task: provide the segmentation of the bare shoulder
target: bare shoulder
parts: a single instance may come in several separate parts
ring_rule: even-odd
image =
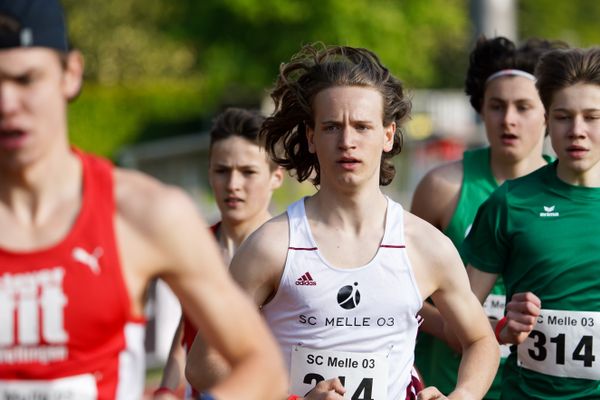
[[[431,193],[444,194],[451,194],[458,191],[462,183],[463,173],[463,165],[462,160],[455,161],[438,166],[429,171],[423,178],[417,186],[426,190]]]
[[[165,184],[150,176],[140,172],[118,168],[115,172],[115,196],[118,216],[126,220],[132,226],[148,234],[152,234],[166,226],[173,227],[177,220],[197,217],[198,213],[195,205],[187,193],[181,188]]]
[[[116,212],[116,237],[125,279],[136,313],[142,313],[144,295],[148,282],[155,277],[163,278],[179,296],[184,293],[188,294],[198,289],[198,285],[220,280],[220,269],[225,276],[227,271],[224,267],[215,242],[193,201],[182,189],[164,184],[153,178],[140,172],[121,169],[116,169],[114,177]]]
[[[464,270],[460,257],[452,241],[435,227],[428,222],[410,212],[404,211],[405,221],[404,225],[405,229],[405,233],[406,245],[410,260],[422,294],[427,297],[437,289],[441,280],[445,280],[455,269]]]
[[[462,160],[458,160],[450,163],[444,164],[433,169],[424,176],[417,186],[414,193],[411,208],[412,212],[428,221],[439,229],[444,229],[448,224],[457,204],[463,177],[463,167]]]
[[[239,259],[247,263],[248,259],[246,257],[259,260],[264,265],[283,267],[287,254],[289,238],[289,226],[287,213],[283,213],[268,221],[251,234],[244,242],[234,257],[234,260]],[[232,268],[235,266],[232,261]]]
[[[430,223],[419,217],[407,211],[404,212],[405,220],[405,234],[407,245],[418,250],[424,255],[422,256],[432,260],[439,257],[448,251],[452,253],[456,251],[455,247],[451,240]]]
[[[265,223],[248,237],[236,253],[230,265],[231,274],[237,282],[254,300],[257,305],[261,306],[267,303],[277,291],[285,265],[287,254],[289,238],[289,227],[287,214],[283,213]]]

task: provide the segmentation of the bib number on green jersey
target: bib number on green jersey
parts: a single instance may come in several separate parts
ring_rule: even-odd
[[[548,310],[542,309],[535,328],[524,342],[518,346],[518,358],[520,366],[534,371],[553,376],[596,380],[600,380],[600,316],[600,312],[590,312],[555,310]]]
[[[310,349],[295,345],[292,351],[291,374],[291,392],[304,395],[314,388],[317,383],[323,380],[338,377],[346,390],[345,399],[356,400],[375,400],[387,398],[388,378],[388,361],[385,355],[378,353],[360,353]]]

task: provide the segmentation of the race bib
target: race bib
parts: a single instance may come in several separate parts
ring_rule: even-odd
[[[299,346],[295,346],[292,350],[291,374],[291,393],[295,393],[303,396],[312,389],[320,381],[332,378],[338,377],[346,389],[345,399],[378,400],[387,398],[388,378],[388,359],[384,354],[376,353],[359,353],[309,349]]]
[[[522,367],[551,376],[600,380],[600,312],[550,310],[542,309],[535,328],[524,342],[518,346],[518,362]]]
[[[504,313],[506,302],[506,296],[497,294],[489,294],[484,303],[483,306],[485,312],[488,317],[498,320],[502,319],[504,317]],[[510,354],[510,345],[500,345],[501,357],[506,359]]]
[[[96,381],[91,373],[77,376],[45,381],[39,380],[24,380],[20,381],[6,380],[0,380],[0,399],[6,399],[31,400],[43,399],[52,400],[93,400],[97,399],[97,390]]]

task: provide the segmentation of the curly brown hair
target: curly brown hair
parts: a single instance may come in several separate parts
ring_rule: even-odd
[[[377,55],[367,49],[344,46],[327,46],[320,44],[305,45],[288,63],[281,64],[279,75],[271,96],[275,104],[275,112],[263,122],[260,134],[265,142],[265,147],[274,161],[289,171],[295,171],[296,178],[301,182],[308,179],[317,187],[320,183],[320,171],[318,157],[309,151],[306,133],[307,127],[314,128],[313,102],[316,95],[324,89],[337,86],[353,86],[373,88],[380,92],[383,98],[383,125],[388,126],[393,122],[397,122],[392,151],[382,153],[379,181],[381,185],[388,185],[393,179],[396,170],[390,159],[400,152],[402,147],[402,132],[401,123],[408,117],[411,107],[410,99],[406,95],[401,82],[391,74],[389,70],[382,65]]]

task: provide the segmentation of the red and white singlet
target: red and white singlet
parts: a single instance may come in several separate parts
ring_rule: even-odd
[[[333,267],[322,256],[313,238],[305,213],[304,200],[293,203],[287,210],[290,234],[287,258],[278,291],[272,300],[263,307],[262,311],[283,352],[290,374],[290,393],[305,395],[319,380],[340,377],[347,391],[346,397],[385,400],[404,399],[411,381],[415,341],[418,325],[416,316],[422,305],[422,299],[406,252],[404,234],[404,212],[401,205],[388,199],[384,236],[375,256],[364,266],[346,269]]]
[[[114,230],[115,208],[112,167],[107,161],[78,152],[83,168],[83,190],[81,210],[69,233],[56,245],[30,252],[17,252],[0,248],[0,399],[141,399],[144,380],[144,320],[131,316],[131,302],[123,279]]]

